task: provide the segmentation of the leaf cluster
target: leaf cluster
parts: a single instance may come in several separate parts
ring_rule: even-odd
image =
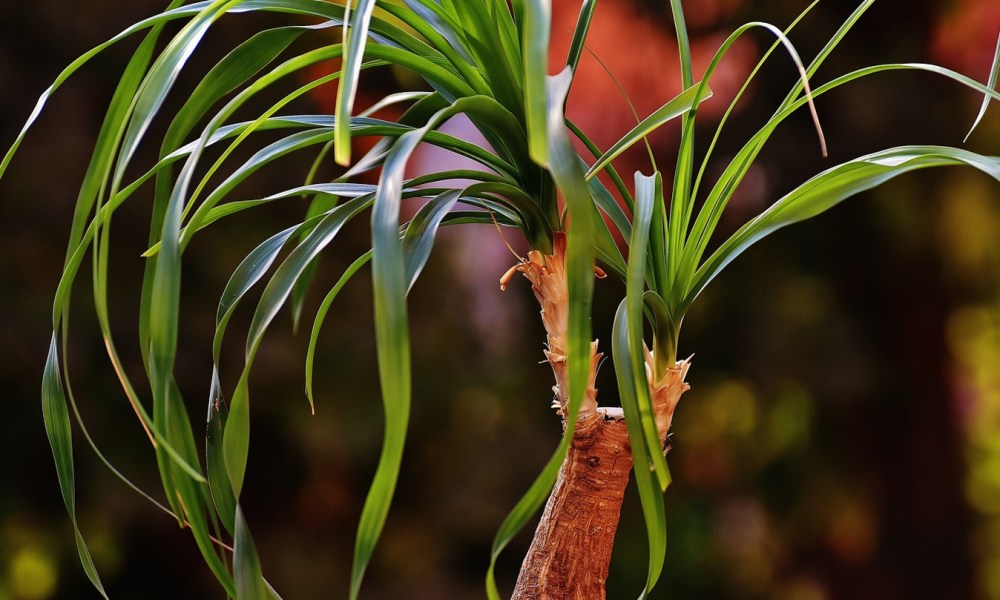
[[[768,23],[747,23],[727,38],[696,82],[681,2],[671,0],[684,90],[603,151],[566,117],[565,103],[585,45],[597,0],[582,0],[571,46],[558,75],[548,76],[551,3],[546,0],[356,0],[338,4],[315,0],[174,0],[163,12],[137,23],[73,61],[43,95],[0,165],[0,177],[50,96],[95,55],[129,37],[141,38],[111,100],[77,199],[65,263],[53,306],[51,343],[42,389],[45,423],[84,569],[97,589],[105,593],[76,520],[70,411],[79,416],[64,363],[71,292],[89,255],[96,313],[109,357],[127,399],[156,452],[167,511],[189,530],[209,567],[232,598],[277,598],[265,580],[240,502],[250,443],[250,372],[264,334],[282,308],[289,305],[297,323],[320,256],[348,223],[365,214],[371,221],[371,245],[327,292],[312,322],[305,364],[306,393],[312,404],[315,345],[331,305],[345,284],[370,264],[385,428],[380,459],[359,521],[349,594],[355,598],[385,521],[399,473],[411,408],[410,353],[406,296],[430,255],[439,227],[493,222],[521,232],[531,248],[548,254],[556,231],[567,234],[569,395],[568,430],[555,453],[497,532],[486,586],[491,599],[500,597],[493,576],[497,556],[544,502],[565,456],[588,378],[593,265],[598,260],[624,282],[626,291],[614,324],[614,363],[635,457],[636,475],[649,535],[649,570],[643,596],[657,583],[665,555],[665,519],[662,497],[670,478],[653,419],[648,387],[676,363],[678,338],[685,312],[713,278],[749,246],[784,226],[818,215],[851,196],[915,169],[958,164],[972,166],[1000,180],[1000,159],[951,147],[896,147],[833,166],[786,194],[708,252],[728,202],[779,124],[805,107],[816,117],[813,98],[858,79],[891,70],[920,70],[947,77],[984,95],[983,109],[995,99],[996,64],[987,86],[933,64],[887,64],[860,68],[812,88],[809,81],[874,0],[863,1],[811,61],[802,61],[788,36],[801,18],[782,30]],[[184,251],[192,240],[218,221],[270,204],[296,201],[310,198],[301,221],[260,242],[234,270],[218,305],[203,460],[175,375]],[[139,340],[148,385],[138,386],[126,375],[111,328],[107,294],[113,216],[125,203],[147,201],[152,208],[140,306]],[[790,60],[800,79],[712,182],[706,172],[728,117],[759,69],[777,50]],[[711,81],[720,62],[736,41],[755,30],[775,39],[726,112],[705,149],[695,153],[699,105],[711,97]],[[202,77],[178,110],[163,110],[207,32],[231,14],[268,13],[295,23],[262,30],[239,44]],[[635,174],[631,189],[614,166],[615,157],[673,118],[682,122],[678,154],[672,173]],[[245,345],[244,370],[228,394],[217,369],[228,322],[243,298],[262,285]],[[388,65],[416,74],[429,90],[388,95],[367,111],[354,110],[364,70]],[[236,196],[240,184],[290,154],[314,165],[302,185],[253,199]],[[447,168],[409,178],[407,167],[419,144],[432,144],[475,161],[477,170]],[[294,114],[295,100],[330,81],[338,84],[335,115]],[[441,124],[461,113],[489,142],[482,147],[439,131]],[[239,120],[240,109],[277,88],[285,94],[250,119]],[[159,145],[153,167],[134,177],[137,149]],[[315,181],[314,173],[330,155],[344,169],[330,181]],[[352,139],[365,135],[379,140],[363,156],[353,156]],[[335,58],[340,70],[309,78],[307,68]],[[402,106],[398,120],[374,118],[379,108]],[[150,133],[157,118],[168,124],[158,140]],[[651,329],[651,364],[646,364],[645,326]],[[400,218],[406,204],[420,206],[408,222]],[[378,184],[358,182],[365,173],[378,175]],[[614,239],[627,240],[624,254]]]

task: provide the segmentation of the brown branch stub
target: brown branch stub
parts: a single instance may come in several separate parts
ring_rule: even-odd
[[[674,412],[682,394],[691,388],[685,379],[691,363],[689,359],[679,361],[667,371],[660,381],[654,381],[652,356],[647,349],[646,364],[647,378],[656,422],[662,446],[665,442],[670,429]]]

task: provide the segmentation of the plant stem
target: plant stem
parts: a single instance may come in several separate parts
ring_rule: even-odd
[[[597,408],[595,378],[601,357],[595,340],[590,347],[591,361],[589,381],[568,452],[523,563],[512,598],[516,600],[600,600],[606,598],[605,585],[622,503],[633,463],[627,428],[619,408]],[[555,377],[553,408],[565,419],[568,397],[565,336],[568,308],[565,262],[565,236],[557,232],[553,241],[553,254],[544,256],[536,250],[529,252],[528,259],[513,268],[501,281],[504,287],[514,272],[519,271],[529,279],[540,306],[548,344],[545,354]],[[689,365],[686,360],[677,363],[661,377],[654,376],[653,356],[647,352],[648,382],[661,443],[665,440],[678,399],[690,387],[683,381]]]
[[[594,416],[587,421],[578,423],[570,449],[548,501],[521,569],[513,596],[514,600],[557,599],[605,599],[605,585],[622,502],[632,466],[632,459],[625,422]]]

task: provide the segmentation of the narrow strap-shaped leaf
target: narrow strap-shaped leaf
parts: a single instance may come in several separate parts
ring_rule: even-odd
[[[692,185],[691,197],[696,199],[703,179],[716,146],[727,123],[729,118],[747,90],[751,87],[758,73],[770,57],[783,43],[777,38],[758,60],[756,65],[745,78],[740,88],[734,96],[722,117],[718,121],[711,141],[702,158],[701,165]],[[875,0],[867,0],[840,28],[833,38],[829,40],[824,48],[813,60],[807,69],[807,75],[811,76],[822,63],[826,56],[836,45],[836,41],[843,37],[863,11],[864,4],[870,4]],[[800,12],[784,31],[786,37],[804,19],[820,0],[815,0]],[[776,112],[795,99],[795,95],[801,91],[801,81],[797,80],[795,86],[782,105]],[[727,51],[728,46],[724,44],[717,51],[717,55]],[[690,216],[686,216],[685,223],[690,223]]]
[[[329,22],[318,25],[281,27],[265,30],[255,34],[232,50],[207,73],[201,80],[172,120],[169,131],[164,137],[164,151],[172,151],[194,127],[198,120],[206,114],[211,106],[226,94],[236,89],[271,62],[294,41],[307,31],[331,26]]]
[[[632,373],[618,372],[619,377],[632,377],[634,381],[635,395],[629,398],[622,396],[622,404],[625,414],[626,422],[638,426],[630,428],[630,439],[633,449],[633,456],[641,451],[647,453],[650,464],[656,472],[661,488],[665,489],[668,479],[666,462],[660,444],[660,433],[657,428],[643,360],[643,298],[646,269],[646,259],[649,254],[650,233],[655,203],[663,203],[662,184],[659,173],[647,177],[636,172],[636,207],[629,244],[629,251],[626,290],[628,341],[627,352],[631,355]],[[640,433],[641,437],[631,438],[633,432]]]
[[[551,0],[526,0],[523,22],[522,39],[524,94],[524,106],[528,135],[530,156],[537,163],[544,166],[549,164],[549,152],[550,142],[547,138],[549,131],[547,120],[548,109],[547,104],[546,79],[548,71],[548,55],[551,24]]]
[[[219,555],[210,529],[214,523],[214,504],[203,478],[199,481],[191,477],[178,463],[157,449],[157,461],[165,491],[178,507],[177,515],[181,523],[189,528],[204,561],[228,594],[235,598],[235,586],[227,565]],[[185,407],[184,401],[173,377],[169,376],[163,384],[167,397],[154,402],[154,417],[157,423],[163,423],[165,438],[170,441],[187,464],[198,465],[198,451],[190,419]]]
[[[356,8],[351,12],[351,0],[347,0],[346,7],[351,14],[350,25],[343,28],[345,50],[342,71],[344,75],[341,79],[338,88],[336,103],[336,129],[334,153],[336,162],[341,165],[347,166],[351,161],[350,134],[349,124],[356,94],[360,69],[366,46],[371,15],[375,5],[375,0],[358,0]]]
[[[405,168],[412,153],[430,131],[455,114],[463,112],[476,112],[485,119],[487,127],[508,128],[508,119],[492,98],[473,96],[461,98],[429,118],[423,127],[405,133],[395,141],[385,158],[372,215],[372,271],[377,347],[381,390],[385,414],[385,427],[382,450],[374,478],[362,510],[356,541],[350,588],[351,599],[357,598],[362,579],[385,521],[394,491],[401,462],[409,416],[411,395],[409,338],[405,297],[408,287],[404,250],[399,235],[399,208],[402,197]],[[510,133],[517,135],[515,126]]]
[[[326,143],[334,139],[334,131],[329,128],[317,128],[294,133],[272,143],[258,151],[237,168],[211,191],[194,212],[189,220],[181,241],[182,246],[189,242],[193,234],[202,228],[202,220],[206,219],[208,214],[223,198],[254,173],[277,159],[292,153],[309,147]],[[215,168],[219,166],[217,161]]]
[[[413,152],[428,133],[449,117],[465,110],[474,110],[487,99],[479,97],[467,97],[459,100],[430,117],[424,127],[405,133],[394,142],[385,159],[372,214],[372,275],[379,374],[385,418],[382,450],[373,480],[364,504],[357,532],[351,576],[350,599],[357,599],[362,579],[384,525],[399,473],[409,417],[411,394],[409,337],[405,299],[408,288],[404,250],[399,234],[399,212],[402,195],[405,168]]]
[[[788,93],[776,112],[779,112],[798,98],[805,87],[805,82],[812,77],[829,56],[847,35],[868,9],[874,4],[876,0],[863,0],[858,6],[845,20],[824,45],[812,60],[807,69],[807,77],[798,79]],[[802,11],[785,31],[786,36],[798,21],[811,11],[819,0],[815,0]],[[782,43],[779,38],[775,44]]]
[[[633,445],[634,474],[646,525],[649,546],[647,581],[639,600],[646,598],[657,581],[662,570],[666,552],[666,521],[664,505],[663,490],[653,475],[654,467],[647,452],[636,452]],[[643,388],[649,391],[644,375],[638,376],[643,370],[641,354],[635,355],[632,348],[634,344],[630,332],[628,302],[627,298],[620,303],[614,320],[612,339],[612,352],[620,395],[624,409],[630,412],[637,410],[636,401]],[[643,440],[642,426],[637,419],[626,416],[626,424],[631,440]]]
[[[368,251],[351,264],[333,287],[329,291],[319,307],[312,326],[305,361],[305,390],[312,412],[315,413],[315,405],[313,389],[313,377],[316,348],[321,328],[324,323],[330,307],[337,296],[346,283],[351,279],[358,270],[370,261],[373,252]]]
[[[456,73],[460,75],[476,93],[485,95],[490,93],[490,87],[483,74],[476,66],[466,47],[463,36],[456,33],[462,29],[453,18],[445,13],[437,3],[418,0],[404,0],[404,6],[391,3],[380,5],[384,10],[400,19],[420,34],[430,44],[447,58]]]
[[[316,259],[306,269],[293,288],[290,299],[290,311],[292,319],[292,328],[293,334],[298,332],[301,316],[305,301],[319,267],[319,258]],[[329,194],[312,194],[305,216],[306,220],[333,209],[340,201],[340,196]],[[330,141],[323,145],[313,161],[305,180],[305,186],[313,183],[320,167],[324,164],[328,154],[332,151],[334,142]],[[303,231],[300,235],[300,239],[307,235],[309,231]]]
[[[675,177],[671,208],[670,253],[671,273],[675,273],[681,282],[686,282],[690,278],[693,268],[687,241],[688,230],[693,209],[693,200],[690,177],[693,166],[693,153],[683,151],[686,146],[682,143],[683,170],[679,167]],[[762,28],[773,34],[785,48],[789,57],[799,73],[801,86],[805,91],[805,97],[819,137],[821,154],[826,157],[826,143],[813,100],[813,95],[808,82],[808,74],[794,46],[785,33],[769,23],[752,22],[741,26],[730,35],[713,57],[702,83],[703,86],[714,73],[715,69],[726,52],[738,38],[751,29]],[[732,193],[715,194],[716,186],[703,205],[690,231],[696,255],[702,253]],[[752,160],[732,161],[742,169],[740,176],[752,165]],[[664,290],[675,297],[684,284],[677,286],[678,291]],[[684,140],[693,139],[693,129],[691,134],[684,133]],[[694,128],[692,123],[687,123],[685,128]]]
[[[515,89],[523,88],[521,58],[521,45],[518,26],[511,8],[506,0],[487,0],[489,12],[497,28],[504,55],[514,77]]]
[[[515,72],[520,70],[519,58],[516,54],[508,53],[501,30],[503,18],[497,19],[487,7],[492,0],[479,0],[474,2],[462,1],[453,3],[462,28],[461,33],[467,51],[474,59],[479,68],[483,72],[490,87],[490,93],[498,102],[515,115],[520,115],[522,110],[520,93],[521,87],[518,74]]]
[[[673,307],[680,306],[683,297],[692,289],[692,280],[695,276],[695,265],[700,263],[714,228],[705,221],[717,221],[725,204],[717,201],[717,197],[727,197],[732,194],[776,127],[795,111],[808,103],[807,98],[798,98],[773,116],[746,143],[734,157],[712,189],[692,228],[692,234],[684,253],[684,264],[679,270],[682,276],[688,278],[672,288],[668,302]],[[865,67],[840,76],[812,90],[812,97],[816,98],[847,83],[872,75],[899,70],[925,71],[943,76],[996,100],[1000,100],[1000,93],[960,73],[933,64],[915,63],[891,63]],[[705,210],[710,206],[714,206],[716,210]]]
[[[214,365],[209,396],[206,429],[206,468],[210,494],[216,511],[223,525],[230,534],[234,535],[235,525],[236,500],[225,467],[222,441],[228,415],[228,408],[222,393],[218,367]]]
[[[557,76],[548,79],[548,119],[549,161],[553,178],[565,202],[568,220],[566,262],[568,297],[567,349],[568,357],[569,405],[566,435],[571,436],[579,405],[583,400],[589,377],[591,332],[590,317],[594,279],[593,272],[594,262],[593,243],[595,232],[593,220],[593,202],[581,162],[572,144],[562,108],[572,80],[572,71],[567,67]]]
[[[437,231],[443,219],[454,206],[462,194],[462,190],[449,190],[437,196],[422,207],[413,217],[403,237],[403,250],[406,263],[405,273],[408,290],[412,289],[430,254]]]
[[[127,166],[143,137],[194,50],[213,23],[225,13],[228,8],[238,3],[240,0],[214,0],[205,10],[194,17],[170,42],[151,67],[135,97],[133,113],[127,130],[124,135],[115,169],[116,175],[111,188],[116,191]]]
[[[849,197],[882,184],[893,178],[913,170],[938,166],[965,165],[975,168],[1000,181],[1000,157],[990,157],[955,148],[935,146],[903,146],[882,151],[855,159],[832,168],[814,177],[780,199],[760,215],[743,226],[719,247],[698,270],[692,286],[687,293],[681,308],[688,306],[707,284],[733,259],[762,238],[785,226],[817,216]]]
[[[464,41],[458,33],[461,29],[460,25],[449,15],[443,9],[437,2],[423,0],[403,0],[405,5],[417,18],[412,21],[423,21],[427,26],[431,37],[441,37],[456,52],[461,61],[470,64],[474,61],[466,49]],[[389,4],[385,8],[401,18],[404,11],[393,11],[393,4]],[[417,26],[409,20],[407,21],[413,26]],[[442,50],[441,45],[437,44],[438,49]]]
[[[518,216],[519,226],[528,242],[531,248],[539,248],[547,246],[552,237],[552,231],[548,223],[535,200],[522,189],[501,181],[489,181],[470,185],[462,191],[463,196],[481,198],[488,203],[492,211],[499,202],[515,210]]]
[[[609,267],[623,279],[626,277],[627,268],[625,259],[623,257],[603,215],[595,204],[593,211],[593,219],[596,227],[595,244],[595,257]]]
[[[354,600],[359,596],[361,582],[383,527],[395,489],[408,425],[411,395],[409,334],[406,301],[407,286],[403,248],[399,235],[399,215],[405,167],[412,153],[423,137],[423,133],[436,125],[433,121],[424,128],[406,133],[397,140],[386,157],[372,214],[372,279],[379,378],[384,410],[385,427],[378,465],[363,507],[356,536],[349,597]]]
[[[235,527],[233,565],[237,600],[275,600],[267,584],[264,580],[257,551],[251,536],[241,508],[237,505],[235,513]]]
[[[997,45],[995,50],[994,57],[990,73],[987,82],[987,86],[991,88],[996,88],[998,79],[1000,76],[1000,35],[998,35]],[[990,95],[984,95],[984,99],[976,118],[965,137],[963,141],[967,141],[969,137],[981,121],[985,114],[991,100]]]
[[[655,258],[659,263],[666,263],[666,274],[668,278],[675,272],[688,224],[683,215],[689,211],[693,201],[690,188],[692,178],[694,159],[695,116],[697,111],[697,103],[682,115],[681,130],[681,137],[675,165],[670,202],[670,216],[661,223],[666,230],[662,234],[658,231],[653,235],[665,237],[668,256]],[[682,89],[686,90],[694,85],[693,68],[686,20],[680,0],[670,0],[671,11],[674,23],[679,55]],[[700,89],[708,83],[703,79]],[[670,285],[667,281],[662,285]]]
[[[305,31],[330,26],[333,20],[317,25],[274,28],[257,33],[234,49],[212,68],[198,84],[179,111],[175,115],[161,143],[160,164],[164,163],[167,157],[176,155],[176,149],[210,108],[226,94],[236,89],[272,61]],[[150,243],[155,242],[158,238],[164,211],[173,186],[172,168],[158,170],[155,189],[153,214],[150,226]],[[148,261],[140,305],[143,312],[148,310],[150,289],[155,261]],[[148,332],[145,327],[140,327],[140,346],[145,349],[148,345]],[[210,139],[209,146],[215,141]],[[244,128],[237,135],[243,134]]]
[[[319,222],[309,234],[281,264],[264,289],[253,317],[247,337],[245,365],[233,395],[226,429],[223,438],[223,451],[226,467],[237,500],[243,485],[249,448],[250,414],[248,380],[255,356],[266,330],[290,294],[299,276],[322,249],[331,242],[344,225],[371,204],[371,197],[359,197],[335,208]]]
[[[249,289],[262,278],[276,259],[278,254],[299,227],[294,225],[270,237],[253,249],[241,262],[233,272],[222,294],[217,311],[216,322],[216,328],[213,344],[213,359],[218,365],[221,348],[221,343],[229,320],[238,303]]]
[[[207,140],[207,135],[189,156],[163,212],[160,251],[151,270],[152,280],[143,284],[148,287],[149,309],[142,314],[143,325],[148,332],[148,372],[153,395],[154,421],[164,424],[164,435],[189,463],[198,464],[198,454],[190,421],[173,375],[177,344],[181,274],[181,251],[179,239],[185,197],[198,160]],[[142,111],[136,111],[136,118],[119,159],[119,167],[123,168],[175,78],[179,69],[207,29],[232,2],[221,0],[213,3],[184,27],[157,61],[147,78],[143,93],[148,95]],[[216,513],[208,488],[185,473],[158,448],[157,458],[164,486],[175,509],[190,526],[192,534],[208,566],[231,595],[235,595],[235,586],[227,567],[216,553],[207,522]]]
[[[627,187],[612,163],[608,162],[602,171],[609,177],[628,209],[633,211],[634,201],[631,191]],[[567,119],[566,124],[575,137],[586,147],[595,160],[600,158],[603,153],[592,140],[588,138],[584,132],[570,120]],[[598,180],[595,176],[588,179],[588,184]],[[623,217],[626,222],[627,218]]]
[[[61,380],[62,376],[58,358],[58,345],[54,333],[51,340],[43,374],[42,389],[42,413],[46,432],[55,462],[60,490],[73,527],[80,561],[87,576],[93,585],[104,598],[108,598],[78,524],[75,500],[75,481],[72,444],[72,436],[67,403]]]
[[[693,83],[693,69],[690,50],[690,43],[684,13],[680,0],[670,0],[670,4],[675,27],[675,31],[678,45],[681,70],[682,84],[683,89],[689,88]]]
[[[665,300],[659,294],[652,290],[647,290],[643,295],[643,301],[654,327],[654,346],[655,368],[654,373],[655,381],[661,381],[666,374],[662,369],[671,368],[676,364],[677,350],[676,343],[679,330],[678,322],[671,314]]]
[[[597,4],[597,0],[582,0],[580,11],[568,53],[566,64],[571,67],[572,71],[575,73],[585,46],[586,40]]]
[[[590,168],[585,175],[588,180],[592,178],[623,152],[665,123],[691,110],[712,96],[712,91],[705,86],[698,85],[690,87],[666,103],[644,119],[603,154]]]
[[[143,20],[127,28],[120,33],[85,53],[76,59],[59,74],[54,81],[41,95],[14,142],[0,161],[0,178],[2,176],[27,133],[33,125],[51,96],[78,70],[105,49],[136,33],[169,21],[195,15],[207,6],[209,2],[201,2],[168,10],[163,13]],[[176,0],[171,6],[179,4]]]

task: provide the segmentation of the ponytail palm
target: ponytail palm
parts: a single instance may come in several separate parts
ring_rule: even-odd
[[[993,100],[997,68],[987,86],[933,64],[889,64],[864,67],[810,88],[809,80],[873,1],[863,2],[810,62],[802,62],[785,31],[766,23],[748,23],[726,39],[700,80],[695,81],[680,1],[672,0],[684,89],[606,150],[598,149],[563,111],[597,0],[584,0],[565,64],[549,65],[550,2],[539,0],[366,0],[336,4],[315,0],[218,0],[195,3],[174,0],[164,12],[136,24],[72,63],[46,92],[0,165],[0,177],[48,98],[73,73],[106,47],[133,36],[142,36],[112,98],[77,199],[65,264],[53,306],[51,343],[41,391],[45,423],[84,570],[102,595],[103,586],[76,520],[70,410],[77,414],[64,363],[71,292],[85,259],[90,256],[95,310],[108,353],[128,402],[155,450],[167,510],[191,533],[208,566],[231,598],[276,598],[264,577],[241,501],[249,451],[251,412],[249,376],[265,332],[286,304],[298,321],[317,260],[349,222],[362,217],[371,222],[371,244],[328,291],[312,321],[305,364],[307,399],[313,403],[312,371],[318,334],[341,288],[370,264],[384,427],[381,456],[359,521],[350,588],[355,598],[387,517],[400,469],[411,407],[411,354],[406,297],[428,259],[441,226],[496,224],[522,234],[530,250],[511,272],[527,276],[542,307],[557,390],[555,407],[566,428],[560,445],[496,534],[486,586],[490,597],[499,598],[492,567],[505,545],[531,520],[555,486],[515,592],[516,597],[601,597],[621,499],[632,461],[647,528],[649,565],[643,596],[657,583],[665,556],[664,492],[670,480],[663,448],[689,363],[678,359],[678,339],[685,313],[705,287],[740,253],[778,228],[819,215],[843,200],[914,169],[966,164],[1000,180],[1000,159],[950,147],[911,146],[892,148],[832,166],[783,196],[724,240],[713,236],[728,202],[777,127],[795,112],[814,111],[812,99],[857,79],[892,70],[919,70],[952,79]],[[207,428],[201,446],[175,378],[184,252],[195,236],[208,236],[217,220],[305,196],[312,198],[300,221],[262,240],[233,271],[220,299],[215,327]],[[759,29],[777,40],[761,64],[777,49],[799,73],[798,83],[712,182],[706,174],[725,116],[706,149],[695,155],[698,106],[709,98],[716,66],[740,35]],[[148,386],[133,383],[121,360],[107,303],[113,217],[123,204],[148,201],[152,209],[137,336]],[[236,46],[203,77],[176,111],[163,109],[192,55],[215,22],[239,12],[280,13],[300,23],[263,30]],[[615,320],[611,348],[622,407],[599,408],[593,383],[600,356],[591,333],[591,300],[596,264],[626,284]],[[633,187],[616,170],[612,159],[673,118],[682,125],[678,156],[671,173],[635,174]],[[341,176],[247,199],[240,184],[290,154],[307,164],[331,159],[344,168]],[[242,299],[261,286],[246,340],[244,368],[237,382],[223,382],[218,369],[227,325]],[[416,74],[428,90],[388,95],[366,112],[354,107],[364,70],[387,65]],[[476,170],[452,168],[411,176],[407,168],[421,143],[435,145],[476,162]],[[580,535],[565,503],[586,507],[603,493],[613,499],[600,535]],[[338,85],[335,115],[292,113],[298,98],[331,81]],[[624,460],[594,492],[577,484],[602,462],[592,445]],[[467,117],[489,144],[485,148],[439,131],[442,124],[458,114]],[[134,157],[141,146],[159,145],[155,165],[135,178]],[[341,69],[318,75],[309,67],[337,58]],[[396,121],[372,116],[390,104],[401,107]],[[378,140],[359,156],[351,141],[364,136]],[[258,99],[280,87],[284,96],[262,109]],[[169,124],[158,141],[151,136],[153,119]],[[593,538],[568,547],[559,536]]]

